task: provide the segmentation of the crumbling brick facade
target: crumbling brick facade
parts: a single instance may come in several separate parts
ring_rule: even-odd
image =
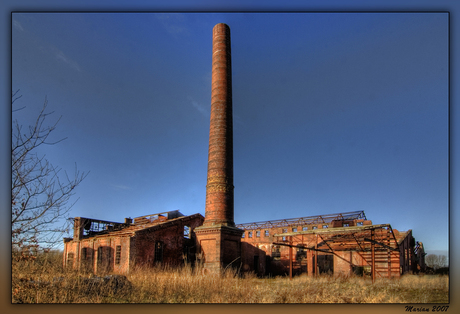
[[[79,217],[75,218],[73,239],[65,239],[64,266],[95,273],[110,273],[125,274],[137,267],[152,267],[158,264],[173,266],[180,266],[186,261],[193,265],[196,261],[207,262],[206,271],[217,271],[232,266],[244,272],[252,271],[261,276],[268,275],[290,275],[307,274],[311,276],[323,273],[338,275],[366,275],[378,277],[398,277],[404,273],[424,271],[424,257],[423,244],[416,242],[412,235],[412,231],[402,232],[392,229],[390,225],[373,225],[371,221],[366,219],[363,212],[355,212],[243,224],[232,227],[202,227],[205,218],[199,214],[184,216],[177,211],[134,218],[134,224],[130,218],[123,223],[110,222]],[[222,237],[215,236],[224,233]]]
[[[85,271],[97,273],[110,273],[125,274],[137,267],[151,267],[157,264],[163,264],[177,266],[187,262],[195,262],[196,241],[194,229],[203,223],[204,217],[199,214],[184,216],[177,211],[136,218],[134,223],[117,223],[85,218],[74,218],[74,239],[64,239],[64,266]],[[102,230],[92,231],[96,224],[105,226]]]
[[[424,253],[418,244],[418,255],[415,254],[415,242],[410,229],[407,233],[391,229],[391,225],[372,225],[372,221],[366,219],[363,211],[338,214],[306,217],[254,223],[241,224],[236,226],[244,230],[242,247],[246,249],[249,245],[262,251],[266,256],[264,260],[259,258],[260,253],[248,249],[243,250],[243,269],[255,270],[259,275],[272,275],[305,274],[312,275],[324,273],[339,275],[371,275],[374,269],[374,277],[398,277],[403,273],[420,271],[424,266]],[[255,267],[252,257],[256,260],[263,261],[263,265]]]

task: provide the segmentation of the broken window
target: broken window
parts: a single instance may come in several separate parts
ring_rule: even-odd
[[[295,226],[293,229],[292,227],[292,232],[297,232],[297,228]]]
[[[317,226],[313,226],[312,229],[317,229]]]
[[[265,230],[265,234],[264,232],[265,237],[268,237],[269,235],[269,230]]]
[[[81,254],[80,263],[82,267],[82,271],[83,269],[85,271],[90,269],[92,264],[92,257],[93,251],[91,248],[87,247],[83,247],[81,250]]]
[[[303,247],[298,247],[297,250],[296,255],[296,259],[299,263],[300,262],[305,258],[306,258],[306,252]]]
[[[190,239],[190,227],[188,226],[184,226],[184,237],[188,239]]]
[[[103,273],[112,271],[113,266],[113,256],[114,258],[113,248],[108,246],[99,246],[97,250],[97,267],[96,265],[97,272]]]
[[[103,253],[103,249],[102,247],[98,247],[97,255],[97,259],[98,263],[102,262]]]
[[[82,248],[81,258],[82,262],[89,264],[91,263],[92,257],[92,249],[87,247],[83,247],[85,248]]]
[[[302,229],[302,231],[307,231],[308,229],[308,227],[307,226],[303,226]]]
[[[323,229],[328,228],[328,225],[323,225],[322,227]]]
[[[256,237],[260,237],[260,230],[257,230],[256,233]]]
[[[252,231],[249,231],[248,234],[248,238],[252,238]]]
[[[121,245],[117,245],[116,248],[115,264],[119,265],[121,260]]]
[[[283,228],[282,231],[282,233],[287,233],[287,229],[285,228]]]
[[[343,227],[349,227],[349,223],[345,223],[344,222]]]
[[[272,247],[272,254],[271,254],[273,259],[275,260],[279,260],[281,256],[280,249],[280,247],[276,245]]]

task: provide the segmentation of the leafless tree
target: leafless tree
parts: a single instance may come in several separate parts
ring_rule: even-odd
[[[75,189],[87,175],[78,171],[76,167],[72,178],[61,168],[53,166],[36,148],[47,145],[54,145],[66,139],[65,138],[55,141],[49,141],[50,134],[55,130],[60,118],[51,126],[46,126],[45,121],[53,112],[46,113],[47,103],[46,97],[44,104],[33,125],[25,129],[17,119],[13,119],[12,128],[12,244],[15,251],[19,249],[41,246],[51,247],[60,241],[67,226],[67,214],[75,202],[69,203],[70,199],[74,195]],[[16,90],[12,95],[12,106],[21,97]],[[13,114],[26,107],[13,110]]]
[[[448,266],[447,265],[447,257],[444,255],[442,255],[430,254],[425,257],[425,264],[430,267],[436,270],[437,269]]]

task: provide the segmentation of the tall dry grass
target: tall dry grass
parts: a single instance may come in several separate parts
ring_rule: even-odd
[[[285,277],[267,278],[258,278],[253,275],[236,276],[235,272],[229,271],[222,275],[204,275],[199,268],[193,269],[187,266],[180,269],[163,269],[157,268],[139,269],[126,276],[132,285],[115,291],[105,286],[88,286],[88,279],[94,275],[62,270],[60,258],[55,260],[46,260],[13,262],[12,275],[12,303],[19,303],[448,303],[448,276],[428,276],[406,275],[399,279],[377,279],[373,285],[369,278],[320,276],[316,278],[305,276],[296,277],[291,280]]]

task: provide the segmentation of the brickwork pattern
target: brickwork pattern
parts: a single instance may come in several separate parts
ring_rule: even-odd
[[[313,276],[317,272],[321,273],[330,271],[336,275],[349,275],[354,272],[362,274],[370,269],[371,261],[371,252],[343,251],[336,251],[334,255],[330,253],[317,252],[306,249],[302,256],[300,249],[293,248],[293,274],[306,273]],[[264,252],[268,258],[265,267],[267,274],[278,275],[286,275],[289,271],[289,247],[275,244],[273,242],[283,242],[288,243],[289,237],[283,240],[272,235],[300,231],[307,226],[309,231],[315,227],[320,230],[325,226],[329,228],[342,227],[343,221],[332,221],[331,223],[278,227],[259,229],[248,229],[244,231],[244,236],[241,240],[243,249],[250,245]],[[409,271],[415,271],[415,257],[413,253],[413,239],[410,231],[401,233],[393,229],[400,246],[400,251],[376,250],[375,255],[376,277],[397,277]],[[304,244],[308,247],[314,247],[316,243],[324,242],[321,238],[313,234],[309,234],[298,237],[293,237],[293,245]],[[243,269],[253,269],[252,261],[253,255],[258,255],[250,250],[246,249],[242,251]],[[346,222],[350,226],[365,225],[373,225],[371,220],[358,219]],[[313,269],[316,257],[318,270]],[[375,234],[387,232],[378,229]],[[390,245],[392,243],[384,241],[384,244]],[[350,261],[354,266],[350,266]]]
[[[232,122],[232,95],[231,72],[231,57],[230,30],[227,25],[222,23],[216,25],[213,29],[212,81],[211,110],[208,161],[207,183],[206,190],[205,226],[216,225],[221,225],[234,226],[233,165],[233,148],[232,143],[233,139]]]
[[[64,267],[100,274],[112,273],[121,274],[128,274],[134,267],[141,266],[153,267],[158,262],[166,265],[177,266],[183,264],[185,256],[192,263],[195,259],[195,228],[202,225],[204,219],[201,215],[197,214],[170,221],[165,220],[155,225],[155,222],[146,225],[146,227],[129,233],[130,228],[121,231],[87,237],[83,239],[79,238],[81,223],[86,218],[76,219],[74,227],[76,238],[65,240],[64,245],[64,256],[63,261]],[[190,231],[188,239],[183,236],[186,225]],[[155,249],[159,242],[162,250]],[[74,258],[68,259],[69,254]],[[161,256],[158,255],[161,250]]]

